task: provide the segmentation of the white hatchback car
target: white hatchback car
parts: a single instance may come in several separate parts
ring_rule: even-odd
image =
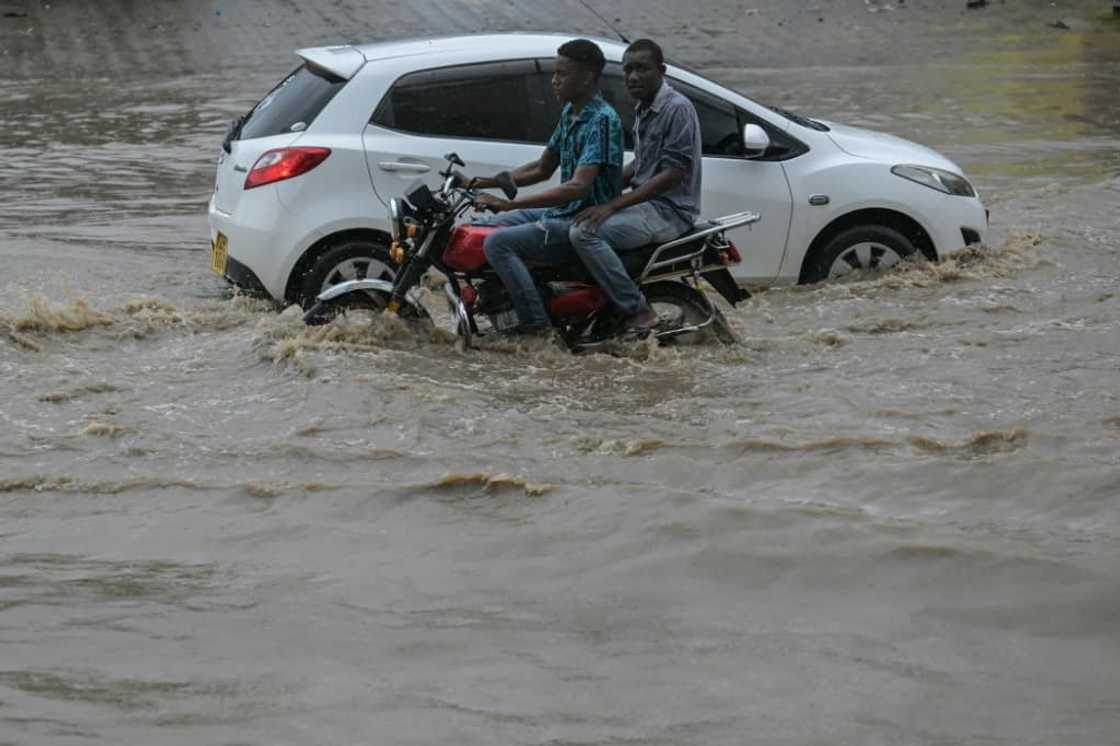
[[[392,278],[386,204],[419,177],[436,183],[445,153],[458,152],[471,174],[490,174],[537,159],[561,111],[551,92],[550,79],[557,47],[568,38],[544,33],[463,36],[298,50],[304,62],[231,127],[218,158],[216,185],[209,206],[212,269],[245,289],[263,291],[278,301],[304,303],[340,280],[367,277]],[[987,211],[961,169],[939,153],[897,137],[811,119],[763,105],[678,66],[668,66],[668,81],[693,101],[701,122],[704,156],[702,205],[705,218],[748,210],[762,214],[761,222],[730,236],[742,250],[743,262],[732,269],[740,283],[755,285],[819,281],[857,269],[883,268],[917,252],[934,259],[986,239]],[[608,60],[600,89],[622,116],[628,134],[635,113],[621,76],[623,44],[597,39]]]

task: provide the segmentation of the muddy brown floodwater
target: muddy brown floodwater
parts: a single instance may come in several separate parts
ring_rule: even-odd
[[[675,57],[754,97],[824,118],[893,132],[942,150],[972,174],[992,210],[992,245],[945,261],[825,286],[764,291],[730,315],[743,344],[686,353],[644,344],[619,354],[572,357],[546,345],[459,351],[445,329],[421,335],[380,320],[305,329],[297,316],[231,293],[208,272],[205,211],[222,126],[292,66],[291,48],[340,40],[488,28],[558,28],[605,33],[577,3],[338,3],[0,2],[0,415],[0,744],[984,744],[1120,744],[1120,26],[1102,2],[994,4],[965,13],[957,2],[709,2],[691,11],[635,2],[594,3],[607,17],[664,40]]]

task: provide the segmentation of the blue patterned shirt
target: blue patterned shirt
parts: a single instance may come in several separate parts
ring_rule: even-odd
[[[559,123],[546,146],[560,157],[561,183],[570,181],[579,165],[597,165],[601,167],[589,194],[583,198],[549,210],[548,217],[559,218],[573,217],[587,207],[609,202],[620,194],[624,152],[623,129],[621,120],[616,111],[597,93],[584,107],[574,122],[570,117],[572,107],[570,103],[564,106]]]

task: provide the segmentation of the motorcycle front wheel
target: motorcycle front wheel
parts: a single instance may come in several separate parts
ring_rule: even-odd
[[[723,313],[698,290],[681,282],[658,282],[641,288],[647,301],[659,318],[653,332],[659,343],[677,345],[697,345],[717,341],[724,344],[735,344],[737,340]]]
[[[343,294],[333,299],[316,301],[304,314],[304,322],[309,325],[320,325],[328,323],[350,311],[364,311],[378,313],[382,312],[388,307],[389,293],[372,289],[365,289]],[[429,320],[430,316],[424,307],[407,301],[399,308],[398,315],[403,319],[412,321]]]

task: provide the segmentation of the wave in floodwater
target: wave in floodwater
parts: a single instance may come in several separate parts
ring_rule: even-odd
[[[229,300],[181,308],[160,297],[144,296],[105,308],[84,297],[63,304],[35,294],[21,311],[0,313],[0,328],[16,350],[40,354],[50,338],[86,333],[139,339],[154,334],[193,333],[251,327],[253,334],[251,346],[263,360],[288,367],[303,377],[313,377],[317,370],[309,352],[372,353],[384,350],[421,351],[461,354],[461,344],[438,313],[436,323],[408,321],[382,314],[363,312],[344,315],[323,326],[307,327],[297,306],[278,314],[272,302],[238,295]],[[905,262],[877,275],[855,275],[840,282],[768,290],[763,297],[812,295],[825,300],[872,295],[960,282],[1006,278],[1038,266],[1042,261],[1037,250],[1041,239],[1035,233],[1013,235],[999,248],[972,247],[938,262]],[[713,344],[698,350],[660,346],[653,340],[619,345],[607,351],[611,356],[665,369],[702,359],[713,363],[738,364],[751,362],[750,353],[777,349],[785,344],[780,338],[751,336],[760,315],[773,314],[771,310],[749,304],[726,310],[729,321],[746,345],[727,347]],[[850,344],[852,334],[878,335],[920,331],[932,323],[926,318],[886,318],[829,329],[806,330],[789,339],[797,344],[835,349]],[[532,359],[535,363],[562,368],[572,365],[571,356],[557,344],[547,340],[516,340],[495,338],[478,340],[478,350],[484,354]],[[113,386],[108,382],[45,394],[49,401],[60,402],[98,392],[97,386]],[[439,299],[425,288],[426,301],[435,311]],[[1005,304],[1002,308],[986,307],[985,311],[1016,310]]]
[[[909,288],[926,288],[968,281],[978,281],[1007,278],[1035,268],[1045,261],[1039,254],[1038,248],[1042,242],[1041,234],[1033,232],[1024,232],[1011,235],[998,249],[982,245],[973,245],[934,262],[921,259],[902,262],[883,272],[854,272],[842,278],[815,285],[787,288],[786,291],[818,293],[828,296],[839,296],[873,294],[879,291]]]
[[[24,492],[111,496],[127,494],[148,495],[156,491],[225,492],[232,490],[251,497],[268,498],[284,495],[306,495],[341,490],[344,486],[328,482],[312,481],[268,481],[254,480],[240,483],[210,482],[188,479],[172,479],[157,477],[138,477],[122,480],[93,480],[71,476],[28,476],[11,479],[0,479],[0,494]],[[499,475],[494,483],[499,487],[516,481]],[[406,490],[415,489],[411,487],[402,487]]]
[[[403,488],[407,492],[465,492],[469,494],[493,494],[509,491],[521,491],[527,496],[535,497],[544,495],[556,489],[556,485],[530,482],[525,478],[505,473],[494,474],[481,472],[460,474],[449,474],[434,481]]]
[[[97,495],[105,496],[179,489],[196,492],[233,490],[254,498],[272,498],[294,494],[305,495],[342,490],[344,485],[321,481],[266,481],[256,480],[235,484],[184,479],[168,479],[156,477],[137,477],[125,480],[92,480],[67,476],[31,476],[12,479],[0,479],[0,494],[22,492]],[[496,494],[512,491],[519,491],[530,497],[539,497],[556,489],[558,485],[533,482],[523,477],[507,473],[474,472],[470,473],[451,473],[432,481],[414,484],[380,485],[376,487],[403,494]]]
[[[118,386],[105,382],[95,382],[74,387],[66,390],[54,391],[42,394],[36,398],[40,401],[54,403],[71,402],[92,395],[116,392],[121,390]]]
[[[978,432],[961,441],[944,441],[925,436],[913,436],[905,440],[891,440],[878,437],[844,436],[797,443],[761,438],[734,439],[717,445],[673,443],[658,439],[603,439],[584,436],[576,440],[575,447],[582,452],[628,457],[643,456],[657,451],[680,450],[685,451],[718,449],[725,452],[751,453],[802,454],[833,452],[838,453],[850,450],[880,451],[912,447],[918,451],[933,454],[977,458],[1018,451],[1029,443],[1029,433],[1022,428],[1006,431],[990,431]]]
[[[92,307],[89,298],[79,298],[68,303],[58,303],[40,295],[34,295],[27,302],[25,311],[12,313],[0,313],[0,325],[17,344],[33,351],[42,351],[41,340],[47,337],[93,331],[107,331],[115,334],[142,337],[151,332],[176,329],[188,332],[207,330],[220,331],[255,321],[264,313],[273,311],[274,307],[270,302],[237,295],[232,300],[183,310],[160,298],[144,297],[127,301],[123,306],[103,310]]]
[[[0,493],[33,492],[48,492],[101,495],[117,495],[128,492],[159,490],[169,489],[202,490],[216,489],[214,485],[210,485],[193,480],[181,479],[166,479],[151,477],[140,477],[124,480],[87,480],[79,477],[59,476],[31,476],[12,479],[0,479]]]
[[[1003,453],[1009,453],[1020,450],[1028,445],[1029,433],[1024,429],[1019,428],[1009,431],[999,431],[979,432],[962,442],[946,442],[926,436],[914,436],[910,438],[910,443],[920,450],[932,453],[955,455],[967,458],[980,458]]]

